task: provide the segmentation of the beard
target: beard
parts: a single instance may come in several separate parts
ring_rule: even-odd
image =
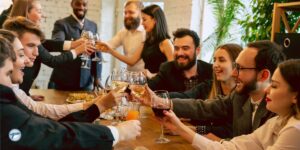
[[[134,17],[130,17],[128,18],[124,18],[124,25],[127,30],[134,30],[138,28],[140,24],[140,18],[139,17],[133,18]]]
[[[191,68],[195,65],[197,60],[196,59],[196,53],[194,53],[194,55],[192,59],[191,59],[187,56],[181,56],[183,55],[179,56],[176,56],[175,59],[175,64],[176,68],[183,71],[184,70],[189,70]],[[188,59],[188,63],[186,64],[178,63],[178,61],[176,61],[180,58]]]
[[[245,84],[244,85],[241,89],[237,89],[237,87],[235,91],[240,94],[248,94],[253,91],[256,90],[257,86],[256,85],[257,81],[256,76],[254,79],[249,82]]]
[[[78,19],[80,20],[84,19],[87,12],[87,9],[84,9],[84,13],[82,14],[81,14],[77,12],[82,10],[80,9],[73,9],[73,12]]]

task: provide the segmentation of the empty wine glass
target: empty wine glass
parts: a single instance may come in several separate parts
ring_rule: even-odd
[[[164,115],[163,111],[166,110],[170,110],[171,106],[171,101],[169,97],[168,91],[164,90],[153,91],[156,95],[151,100],[151,106],[154,113],[156,117],[164,117]],[[170,140],[164,137],[164,128],[162,123],[161,126],[161,133],[159,138],[155,140],[157,144],[158,143],[168,143]]]

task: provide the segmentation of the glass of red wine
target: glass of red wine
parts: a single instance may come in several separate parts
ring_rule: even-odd
[[[158,117],[163,118],[164,116],[163,110],[170,110],[171,106],[171,101],[169,97],[168,91],[164,90],[157,90],[159,91],[154,91],[156,95],[157,96],[152,97],[151,104],[152,109],[156,117]],[[164,128],[162,123],[161,126],[161,133],[159,138],[155,140],[157,144],[158,143],[168,143],[170,140],[164,137]]]

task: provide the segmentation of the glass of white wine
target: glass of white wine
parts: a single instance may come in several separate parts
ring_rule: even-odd
[[[106,87],[109,87],[110,90],[118,90],[115,92],[121,93],[125,91],[128,87],[129,83],[128,82],[128,78],[126,70],[123,69],[119,70],[114,69],[110,76],[107,80],[107,81]],[[122,114],[125,112],[120,110],[127,104],[127,101],[125,97],[122,97],[122,98],[121,102],[118,102],[116,107],[115,112],[116,121],[114,124],[121,122],[120,117],[123,117],[127,114]]]
[[[130,86],[131,94],[135,96],[136,97],[140,97],[144,94],[146,90],[145,88],[147,81],[147,79],[143,72],[131,72],[130,77]],[[140,108],[139,114],[141,119],[147,118],[147,117],[144,113],[144,108],[143,106],[139,104],[140,105],[139,109]],[[139,101],[135,99],[132,100],[134,101],[132,102],[139,103]]]

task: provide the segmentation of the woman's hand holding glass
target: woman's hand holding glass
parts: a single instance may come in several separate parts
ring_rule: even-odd
[[[106,43],[101,41],[97,41],[96,44],[96,49],[102,52],[108,53],[112,53],[110,52],[115,51]]]
[[[168,92],[164,90],[157,90],[159,91],[155,91],[155,95],[156,93],[157,97],[152,97],[151,106],[154,113],[156,117],[161,118],[165,117],[164,116],[164,111],[167,111],[171,109],[171,100],[170,100]],[[168,143],[170,140],[164,137],[164,127],[162,122],[161,127],[161,133],[159,138],[157,140],[156,138],[156,143]]]

